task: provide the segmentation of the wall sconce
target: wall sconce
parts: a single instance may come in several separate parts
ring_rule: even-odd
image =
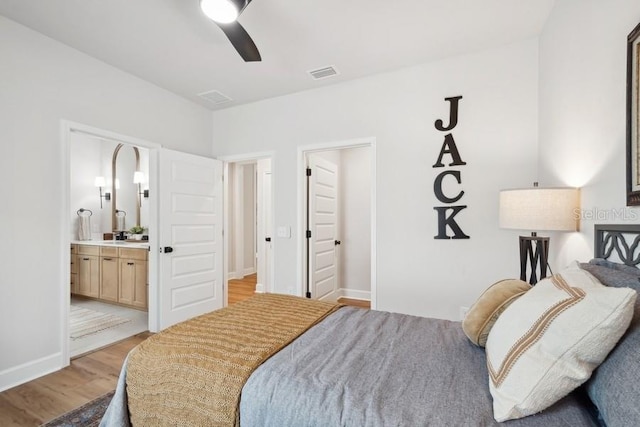
[[[106,201],[110,201],[111,197],[111,193],[109,192],[102,193],[102,188],[106,186],[106,182],[104,177],[103,176],[100,176],[96,177],[94,182],[94,186],[99,188],[100,200],[100,205],[101,209],[103,208],[102,199],[104,198]]]
[[[143,197],[148,199],[149,195],[149,191],[148,189],[142,190],[141,186],[145,179],[144,173],[141,171],[135,171],[134,173],[133,182],[138,185],[138,194]],[[142,201],[140,198],[140,206],[142,205]]]

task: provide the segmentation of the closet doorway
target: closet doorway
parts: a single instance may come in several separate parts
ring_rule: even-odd
[[[304,181],[301,193],[301,205],[303,229],[301,233],[303,241],[301,245],[303,294],[310,298],[335,301],[344,298],[370,302],[371,308],[375,307],[375,142],[371,139],[301,148]]]
[[[227,296],[230,290],[235,294],[246,294],[271,292],[273,280],[273,248],[274,242],[272,218],[272,155],[258,156],[225,158],[225,204],[226,208],[225,217],[225,236],[227,260]],[[229,303],[234,303],[226,296]]]

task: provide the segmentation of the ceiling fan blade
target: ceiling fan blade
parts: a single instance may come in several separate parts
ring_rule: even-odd
[[[238,15],[240,15],[249,4],[252,0],[231,0],[232,3],[236,6],[238,11]]]
[[[222,30],[245,62],[256,62],[261,61],[261,56],[254,42],[244,28],[237,22],[226,24],[217,24]]]

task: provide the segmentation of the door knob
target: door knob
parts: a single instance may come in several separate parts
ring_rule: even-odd
[[[265,240],[267,242],[271,242],[271,237],[266,237]]]
[[[162,252],[166,253],[170,253],[173,252],[173,248],[169,246],[167,246],[163,248]]]
[[[335,240],[334,242],[336,246],[339,245],[341,245],[341,241],[339,240]]]

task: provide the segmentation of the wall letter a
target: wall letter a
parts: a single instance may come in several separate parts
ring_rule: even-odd
[[[448,133],[445,137],[437,162],[433,166],[433,168],[444,167],[442,161],[444,154],[450,154],[452,158],[453,162],[448,165],[451,166],[457,166],[466,165],[466,162],[462,161],[453,137],[451,133]]]

